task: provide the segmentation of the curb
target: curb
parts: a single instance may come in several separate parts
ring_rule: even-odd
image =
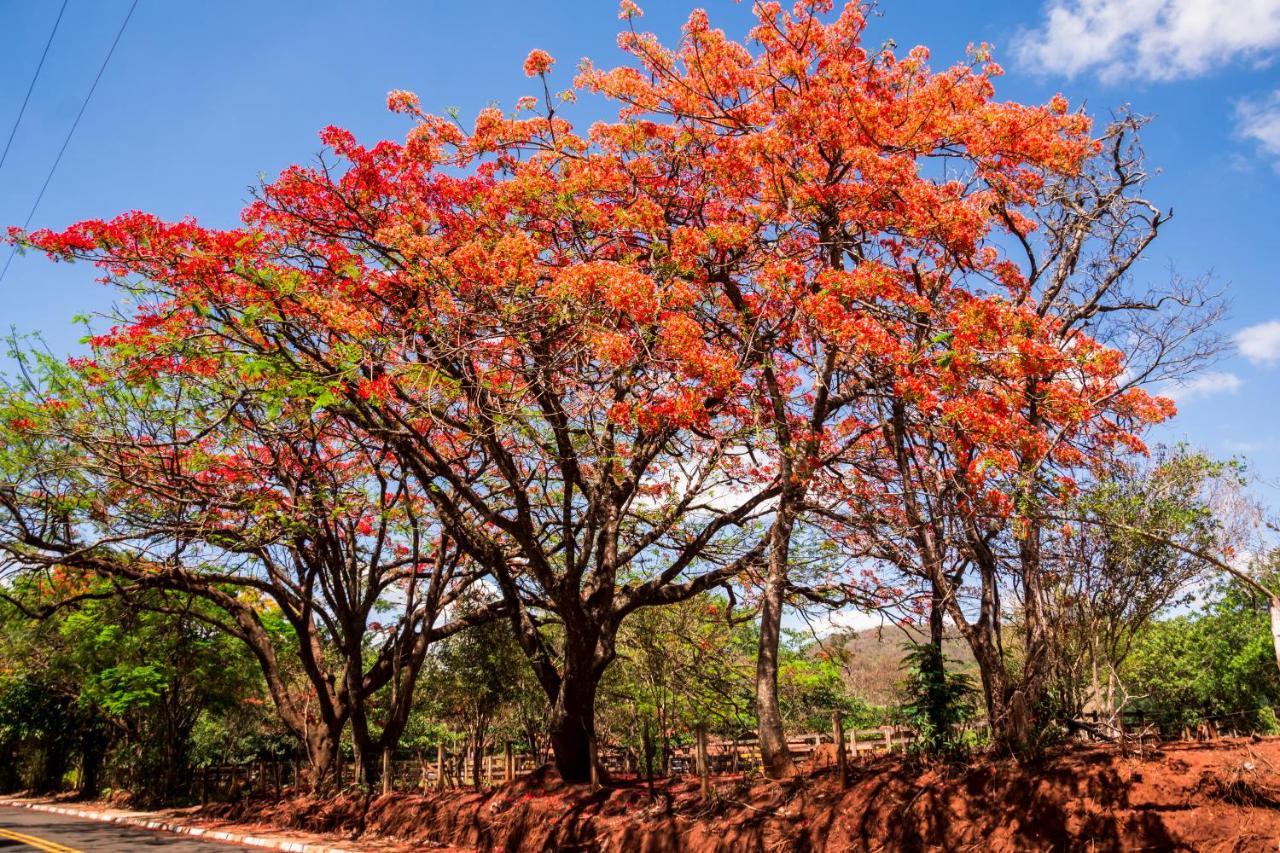
[[[251,835],[184,824],[123,815],[111,815],[100,812],[5,799],[0,801],[0,805],[23,808],[107,823],[113,823],[213,840],[293,853],[360,853],[358,851],[316,843],[278,839],[257,835]]]

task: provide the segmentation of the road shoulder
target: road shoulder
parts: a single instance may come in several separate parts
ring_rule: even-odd
[[[71,804],[48,799],[21,797],[0,797],[0,805],[16,807],[105,823],[113,823],[151,830],[174,833],[209,840],[263,849],[301,853],[367,853],[372,850],[396,850],[394,846],[373,845],[356,847],[340,846],[332,838],[302,833],[283,833],[262,828],[212,821],[196,817],[191,810],[171,810],[148,812],[124,810],[96,804]]]

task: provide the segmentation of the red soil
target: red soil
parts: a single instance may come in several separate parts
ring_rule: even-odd
[[[1031,765],[980,757],[957,767],[916,767],[895,756],[851,767],[849,788],[842,791],[830,769],[779,783],[718,778],[714,797],[704,801],[695,779],[660,780],[652,798],[644,783],[622,779],[597,792],[563,784],[546,768],[493,791],[323,799],[296,797],[280,801],[252,801],[209,809],[209,815],[364,838],[399,839],[419,849],[442,846],[491,851],[575,850],[718,853],[732,851],[1035,850],[1132,850],[1275,851],[1280,834],[1280,739],[1235,739],[1206,744],[1168,744],[1141,757],[1108,747],[1067,747]]]

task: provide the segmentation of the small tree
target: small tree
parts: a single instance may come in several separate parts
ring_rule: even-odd
[[[480,788],[483,757],[487,748],[495,743],[495,729],[508,736],[516,734],[518,692],[526,662],[507,621],[493,621],[458,633],[438,645],[429,662],[426,678],[431,690],[422,698],[421,708],[428,715],[459,734],[470,763],[472,785]],[[462,608],[478,606],[476,601],[465,602]]]
[[[57,571],[85,582],[107,578],[118,592],[167,591],[202,600],[192,616],[243,642],[257,661],[277,712],[307,753],[313,784],[323,787],[333,782],[343,730],[350,724],[358,779],[374,781],[382,747],[394,745],[407,717],[418,675],[431,642],[493,616],[493,610],[476,610],[459,619],[447,618],[450,606],[482,574],[434,524],[425,502],[381,443],[312,408],[241,354],[185,362],[173,373],[152,374],[144,364],[146,346],[124,341],[115,347],[95,346],[95,358],[61,365],[40,354],[18,350],[21,378],[0,400],[0,567],[19,576]],[[133,601],[168,609],[172,599],[141,597]],[[298,693],[286,676],[291,672],[305,679],[309,689]],[[385,717],[375,738],[368,719],[377,710]],[[85,595],[73,584],[68,603]]]
[[[755,726],[751,688],[752,652],[757,633],[749,627],[751,613],[735,614],[727,597],[705,594],[668,607],[637,612],[624,623],[619,633],[618,656],[602,684],[602,720],[612,743],[635,751],[646,774],[666,765],[676,745],[689,743],[697,727],[733,738]]]
[[[1160,449],[1149,462],[1136,464],[1119,459],[1110,469],[1106,479],[1084,486],[1066,511],[1070,519],[1046,547],[1046,565],[1052,573],[1044,588],[1052,640],[1053,682],[1058,714],[1075,717],[1087,708],[1110,718],[1121,709],[1119,674],[1136,638],[1159,613],[1187,600],[1191,586],[1214,567],[1191,551],[1217,549],[1224,536],[1223,523],[1214,504],[1214,494],[1241,486],[1242,468],[1237,462],[1218,462],[1184,448]],[[1156,538],[1143,531],[1160,533]]]
[[[188,794],[194,729],[201,720],[214,724],[227,710],[258,699],[263,689],[252,659],[239,643],[208,625],[200,609],[208,606],[199,599],[151,591],[137,598],[121,599],[108,583],[96,582],[76,606],[44,612],[42,621],[34,622],[29,615],[63,599],[67,593],[44,583],[26,583],[4,590],[9,603],[0,604],[0,671],[7,672],[0,702],[0,731],[43,751],[44,769],[34,772],[29,781],[37,787],[60,788],[65,771],[75,762],[79,790],[95,796],[103,784],[129,791],[143,802],[159,802]],[[44,697],[32,705],[33,687]]]
[[[907,673],[903,686],[905,701],[900,709],[903,720],[916,731],[916,749],[924,754],[948,756],[958,753],[968,744],[960,727],[976,717],[980,693],[971,676],[949,667],[940,644],[930,643],[907,643],[902,664]]]

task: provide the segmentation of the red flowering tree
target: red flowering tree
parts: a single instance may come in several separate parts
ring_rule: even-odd
[[[390,448],[402,470],[415,479],[450,540],[490,576],[502,595],[523,648],[552,704],[551,739],[563,777],[580,782],[591,776],[595,687],[613,657],[617,625],[634,609],[682,599],[735,577],[765,550],[750,524],[776,490],[767,480],[744,491],[736,411],[742,404],[738,355],[705,320],[720,310],[713,295],[672,262],[680,240],[663,207],[634,192],[635,177],[616,158],[600,155],[554,114],[511,118],[489,109],[469,134],[425,114],[406,145],[359,146],[349,134],[330,128],[323,137],[345,164],[289,169],[245,214],[246,227],[226,232],[136,214],[29,236],[29,243],[56,255],[94,258],[113,278],[139,277],[150,298],[146,311],[99,340],[100,347],[148,353],[133,367],[166,382],[206,364],[239,361],[278,381],[293,402],[329,414]],[[391,105],[416,112],[409,96],[395,94]],[[546,65],[535,53],[530,69]]]
[[[279,392],[385,449],[428,504],[443,533],[499,590],[522,647],[552,704],[551,738],[563,777],[578,782],[591,777],[595,694],[622,620],[638,608],[671,603],[747,575],[761,577],[762,629],[757,699],[769,771],[788,769],[776,699],[777,645],[797,526],[833,520],[852,549],[879,547],[884,540],[844,513],[896,520],[924,575],[944,590],[941,563],[918,547],[933,534],[928,514],[910,508],[924,485],[944,482],[972,556],[996,532],[1025,543],[1019,507],[1047,482],[1045,459],[1069,466],[1164,414],[1141,393],[1116,393],[1123,359],[1033,296],[1039,278],[1010,261],[1003,247],[1027,239],[1044,186],[1078,176],[1095,147],[1087,121],[1058,98],[1041,107],[995,101],[991,80],[999,71],[979,49],[971,63],[933,73],[922,48],[903,56],[863,48],[864,11],[853,3],[829,21],[832,3],[816,0],[785,14],[777,3],[759,3],[749,44],[729,40],[696,11],[674,51],[632,30],[621,41],[634,63],[608,72],[585,66],[578,83],[621,104],[620,118],[577,134],[550,93],[551,56],[534,50],[524,64],[546,97],[521,99],[512,115],[487,108],[469,128],[422,111],[412,94],[393,92],[389,106],[417,119],[405,143],[364,146],[336,127],[322,135],[332,157],[288,170],[245,211],[243,227],[222,231],[135,214],[20,237],[54,256],[92,258],[114,279],[148,294],[148,308],[99,342],[148,354],[135,367],[159,381],[234,362],[272,379]]]
[[[770,519],[769,552],[761,590],[761,629],[756,696],[764,765],[773,776],[788,772],[790,761],[777,702],[777,653],[783,603],[796,588],[790,551],[793,538],[841,517],[843,505],[864,520],[900,516],[915,496],[878,473],[903,456],[893,432],[908,409],[941,418],[950,439],[945,476],[961,480],[974,469],[948,466],[1010,461],[1019,450],[1031,453],[1021,468],[1028,474],[1064,433],[1099,431],[1118,441],[1149,418],[1141,395],[1110,401],[1121,358],[1082,335],[1064,333],[1058,307],[1028,302],[1040,271],[1025,273],[1005,249],[1030,234],[1047,187],[1075,179],[1097,148],[1084,115],[1069,113],[1062,97],[1042,106],[995,101],[992,81],[1001,70],[978,48],[969,62],[935,73],[922,47],[903,55],[864,48],[865,8],[853,3],[827,23],[831,3],[803,3],[787,14],[778,3],[762,3],[748,45],[733,42],[695,11],[676,50],[632,29],[620,42],[636,63],[610,71],[585,70],[584,83],[624,104],[618,123],[595,133],[606,151],[630,169],[656,204],[679,188],[681,263],[727,307],[713,319],[741,354],[756,447],[781,485]],[[1005,524],[1017,495],[988,489],[980,476],[963,486],[973,506],[997,501]],[[839,524],[834,532],[851,552],[881,555],[881,539]],[[894,544],[915,568],[922,558],[911,543],[928,525],[896,524]],[[862,459],[870,477],[835,462]],[[1017,405],[1025,397],[1041,401],[1028,416]]]
[[[1082,481],[1109,479],[1110,467],[1126,456],[1146,453],[1140,437],[1148,426],[1173,414],[1172,402],[1148,394],[1143,387],[1180,378],[1213,355],[1218,343],[1204,332],[1221,310],[1215,296],[1178,280],[1151,290],[1135,282],[1130,273],[1167,218],[1143,194],[1145,175],[1135,135],[1142,121],[1126,115],[1107,128],[1093,154],[1077,168],[1030,183],[1020,208],[1001,196],[990,211],[1013,240],[1001,277],[1007,290],[991,292],[961,264],[948,277],[961,285],[928,290],[931,313],[902,313],[898,328],[915,327],[915,337],[899,336],[911,348],[904,358],[862,362],[886,392],[873,397],[880,431],[835,471],[823,513],[881,561],[926,587],[934,642],[940,646],[944,615],[959,629],[978,661],[996,743],[1016,753],[1035,752],[1052,713],[1047,683],[1054,653],[1046,613],[1067,593],[1044,555],[1058,547],[1059,521]],[[1017,665],[1010,666],[1007,624],[1016,618]]]

